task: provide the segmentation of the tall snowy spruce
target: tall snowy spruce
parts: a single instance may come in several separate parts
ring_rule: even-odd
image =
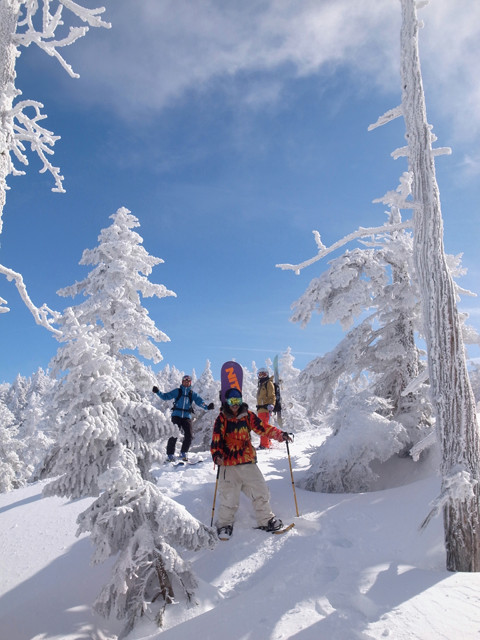
[[[442,453],[442,493],[435,508],[443,511],[448,571],[480,571],[480,456],[479,435],[474,398],[469,379],[459,317],[452,280],[445,257],[443,239],[443,225],[434,159],[438,152],[432,148],[434,137],[427,119],[418,48],[418,22],[415,0],[402,0],[401,54],[402,106],[400,111],[404,118],[408,145],[405,151],[413,177],[412,190],[414,205],[414,255],[422,298],[425,337],[428,351],[428,366],[437,426],[437,431]]]
[[[162,284],[153,283],[149,279],[155,266],[163,263],[162,259],[150,255],[142,245],[143,239],[134,229],[140,226],[139,220],[123,207],[110,216],[112,224],[100,232],[98,246],[83,252],[80,264],[94,267],[83,280],[58,291],[61,296],[83,297],[84,301],[73,307],[75,316],[81,325],[89,325],[101,329],[101,339],[108,349],[108,354],[117,360],[133,388],[131,400],[137,403],[138,409],[132,417],[136,432],[144,441],[143,447],[147,453],[147,443],[158,440],[155,425],[159,420],[159,413],[151,401],[151,389],[155,381],[154,375],[138,357],[158,363],[164,358],[156,344],[170,340],[157,326],[142,303],[144,298],[155,297],[160,299],[177,295]],[[148,478],[149,455],[142,470],[144,477]]]
[[[83,281],[63,290],[64,295],[84,294],[85,301],[65,311],[61,323],[63,344],[50,366],[57,379],[50,406],[52,412],[61,417],[61,428],[55,455],[49,460],[49,473],[58,477],[45,487],[45,493],[76,498],[89,495],[97,498],[78,519],[79,532],[89,532],[96,547],[94,561],[99,562],[112,555],[117,557],[112,576],[95,605],[100,613],[126,619],[125,635],[131,630],[138,618],[148,610],[161,626],[165,607],[183,595],[187,604],[191,604],[196,583],[189,566],[180,556],[179,549],[193,550],[214,545],[214,532],[187,513],[183,507],[165,497],[155,483],[151,470],[153,465],[163,460],[161,441],[176,432],[175,426],[150,401],[153,375],[137,359],[137,354],[158,362],[163,357],[153,341],[169,340],[155,325],[141,304],[140,295],[162,297],[174,294],[163,286],[150,283],[147,277],[154,266],[162,261],[149,255],[141,245],[142,238],[131,229],[138,226],[138,220],[122,207],[112,216],[113,224],[101,232],[99,247],[84,252],[81,264],[94,264],[94,268]],[[139,377],[148,387],[149,394],[137,386]]]
[[[16,177],[25,173],[17,168],[15,161],[28,166],[27,147],[37,154],[42,164],[41,172],[48,172],[52,175],[55,185],[52,191],[63,192],[63,178],[59,168],[50,163],[49,156],[53,154],[52,147],[59,138],[42,126],[41,122],[45,117],[42,111],[44,105],[34,100],[16,100],[21,93],[15,86],[16,73],[15,68],[23,47],[36,46],[51,56],[55,57],[71,77],[78,77],[61,54],[62,49],[85,35],[90,27],[111,27],[99,17],[104,12],[104,8],[88,9],[75,2],[60,0],[42,0],[33,2],[29,0],[0,0],[0,235],[3,227],[3,214],[6,202],[7,178],[11,175]],[[22,275],[0,264],[0,273],[15,283],[18,292],[37,323],[54,332],[53,325],[56,321],[56,313],[44,305],[37,308],[29,297]],[[83,26],[67,27],[66,12]],[[9,310],[4,299],[0,297],[0,314]]]
[[[22,473],[23,469],[22,456],[23,444],[17,439],[18,431],[13,413],[8,408],[0,398],[0,493],[12,490],[22,485]]]
[[[81,295],[85,298],[84,302],[75,307],[76,316],[81,324],[101,324],[104,330],[103,341],[108,345],[110,354],[124,360],[127,368],[130,360],[123,357],[125,353],[136,351],[139,355],[156,363],[164,359],[155,343],[169,341],[168,336],[156,327],[147,310],[142,306],[140,298],[177,296],[163,285],[153,283],[148,279],[154,266],[163,263],[162,259],[150,255],[142,245],[144,239],[133,230],[141,225],[138,220],[127,208],[121,207],[111,216],[112,224],[101,231],[98,238],[99,244],[96,248],[85,250],[80,261],[80,265],[90,265],[94,266],[85,279],[58,291],[59,295],[75,297]]]
[[[134,386],[127,376],[120,360],[110,355],[108,346],[103,340],[103,329],[97,326],[79,324],[73,309],[69,308],[64,313],[61,324],[63,345],[51,363],[52,371],[59,379],[48,410],[61,417],[61,427],[49,475],[57,476],[43,489],[45,494],[76,498],[92,496],[97,498],[78,518],[79,533],[90,532],[96,548],[93,562],[100,562],[111,556],[117,556],[112,576],[94,605],[100,613],[126,619],[125,634],[133,627],[136,620],[148,610],[161,625],[165,606],[184,596],[185,604],[192,604],[196,582],[189,565],[180,556],[180,549],[194,550],[213,546],[215,539],[214,532],[191,516],[183,507],[166,497],[150,478],[149,469],[160,458],[158,440],[172,434],[172,427],[160,412],[138,400]],[[145,412],[150,423],[148,431],[155,439],[151,446],[141,437],[139,428],[145,420]]]

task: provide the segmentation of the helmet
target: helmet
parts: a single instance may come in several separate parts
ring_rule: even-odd
[[[257,374],[259,378],[264,378],[269,376],[268,370],[264,367],[263,367],[259,369]]]

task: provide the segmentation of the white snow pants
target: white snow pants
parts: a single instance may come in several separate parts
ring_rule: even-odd
[[[217,524],[219,528],[226,525],[233,525],[235,514],[238,509],[241,491],[251,500],[254,508],[258,526],[266,526],[268,522],[274,515],[270,506],[270,496],[268,488],[262,473],[256,463],[231,466],[221,466],[219,476],[219,487],[220,505],[218,511]]]

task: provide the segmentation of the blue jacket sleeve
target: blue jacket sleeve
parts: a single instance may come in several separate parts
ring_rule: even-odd
[[[192,399],[197,405],[202,407],[203,409],[207,410],[207,405],[205,402],[197,393],[193,392],[192,395]]]
[[[178,388],[176,389],[172,389],[172,390],[168,392],[164,392],[158,391],[157,394],[162,400],[167,400],[172,399],[177,397],[178,393]]]

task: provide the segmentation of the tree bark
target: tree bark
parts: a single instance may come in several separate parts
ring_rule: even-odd
[[[479,436],[475,404],[467,370],[465,353],[452,279],[446,262],[443,241],[443,225],[438,185],[436,179],[431,129],[427,122],[425,102],[418,50],[418,25],[415,0],[401,0],[402,10],[401,53],[402,101],[408,147],[409,168],[413,175],[412,193],[414,201],[414,258],[422,299],[425,337],[427,345],[430,382],[438,435],[442,454],[442,491],[447,570],[456,571],[480,571],[479,478],[480,461]]]

